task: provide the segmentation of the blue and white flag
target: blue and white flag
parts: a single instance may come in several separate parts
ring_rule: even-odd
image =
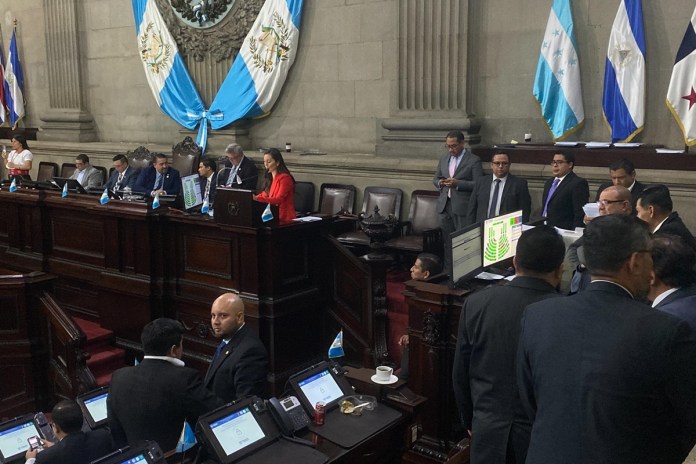
[[[677,54],[667,94],[666,103],[668,107],[682,131],[686,146],[696,146],[696,8],[692,16]]]
[[[202,213],[204,214],[208,213],[209,209],[209,202],[208,198],[205,198],[202,205],[201,210]]]
[[[66,182],[63,187],[62,190],[61,197],[64,198],[68,196],[68,183]]]
[[[176,449],[176,453],[182,453],[194,446],[197,442],[195,435],[188,422],[184,421],[184,424],[182,430]]]
[[[106,188],[105,188],[100,198],[100,203],[103,205],[107,204],[109,201],[108,189]]]
[[[266,222],[271,221],[274,217],[271,210],[271,206],[269,202],[263,212],[261,218],[263,222]]]
[[[7,62],[4,76],[5,80],[4,85],[6,102],[10,123],[15,129],[18,122],[23,118],[25,114],[23,90],[23,74],[18,52],[16,37],[16,30],[13,30]]]
[[[615,18],[610,36],[605,67],[603,102],[604,117],[610,129],[612,142],[628,142],[643,130],[645,107],[645,43],[641,0],[620,0],[619,7]]]
[[[335,338],[328,351],[328,358],[336,358],[344,356],[343,343],[343,333],[342,328]]]
[[[219,129],[243,118],[251,118],[263,115],[269,112],[276,101],[297,54],[303,0],[266,0],[258,16],[246,37],[231,69],[211,105],[210,110],[211,114],[220,115],[219,119],[211,119],[212,129]]]
[[[152,209],[156,209],[160,207],[160,202],[159,193],[156,193],[153,200],[152,205]]]
[[[12,181],[9,188],[9,192],[15,192],[17,189],[16,178],[13,177]]]
[[[581,86],[579,62],[571,8],[568,0],[555,0],[552,6],[542,44],[534,84],[533,93],[540,107],[542,115],[552,135],[554,142],[563,139],[582,125],[584,121],[584,111]]]

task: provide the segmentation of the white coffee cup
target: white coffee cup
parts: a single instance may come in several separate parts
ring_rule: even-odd
[[[375,377],[377,381],[381,381],[386,382],[390,381],[393,370],[391,367],[387,366],[378,366],[376,369],[376,373]]]
[[[532,134],[530,133],[526,133],[525,132],[524,137],[525,142],[531,142],[532,138]]]

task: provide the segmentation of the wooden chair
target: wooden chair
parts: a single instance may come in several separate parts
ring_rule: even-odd
[[[379,214],[383,216],[393,215],[398,221],[400,214],[403,193],[399,188],[376,187],[366,187],[364,193],[363,200],[362,213],[366,216],[373,214],[376,206],[379,208]],[[357,230],[339,235],[337,238],[339,242],[347,246],[355,248],[360,248],[369,247],[370,243],[369,237],[362,230]]]
[[[131,165],[137,172],[148,166],[152,163],[153,158],[153,154],[149,150],[143,146],[141,146],[132,151],[128,151],[125,155],[128,159],[130,167]]]
[[[400,237],[394,238],[386,242],[386,247],[398,252],[402,256],[406,255],[411,258],[422,252],[429,252],[442,256],[443,241],[439,221],[439,214],[437,210],[437,203],[439,196],[439,191],[423,190],[414,190],[411,197],[408,220],[403,223]],[[407,262],[413,262],[410,258]]]
[[[352,214],[354,209],[355,194],[356,190],[353,185],[325,183],[320,186],[319,213],[322,214],[334,215],[342,210],[347,213]]]
[[[199,162],[202,152],[200,147],[195,143],[191,137],[187,136],[183,141],[174,146],[172,150],[171,165],[173,168],[177,169],[182,177],[193,174],[197,172]]]
[[[57,163],[49,162],[45,162],[43,161],[39,163],[37,178],[37,182],[49,182],[52,178],[57,176],[59,171],[59,167]]]

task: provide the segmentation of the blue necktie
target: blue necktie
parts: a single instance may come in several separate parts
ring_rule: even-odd
[[[547,215],[547,209],[549,202],[557,187],[560,182],[560,178],[555,178],[552,185],[550,189],[545,203],[544,208],[542,215],[542,216],[546,217]]]
[[[153,189],[154,191],[158,190],[162,187],[164,175],[157,172],[157,177],[154,188]]]
[[[495,179],[495,185],[492,198],[491,198],[489,211],[488,218],[496,217],[496,212],[501,181],[500,179]]]
[[[227,343],[223,340],[218,346],[212,360],[211,365],[215,363],[218,358],[221,354],[224,349],[227,345]]]

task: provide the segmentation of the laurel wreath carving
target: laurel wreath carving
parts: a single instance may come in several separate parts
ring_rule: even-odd
[[[276,11],[272,16],[272,21],[275,26],[275,32],[278,34],[279,40],[278,44],[279,48],[275,58],[281,61],[288,61],[287,44],[289,40],[290,32],[288,27]],[[254,67],[261,68],[264,73],[269,73],[273,71],[275,63],[270,57],[265,61],[258,50],[258,43],[256,38],[251,37],[249,41],[249,50],[252,56]]]

